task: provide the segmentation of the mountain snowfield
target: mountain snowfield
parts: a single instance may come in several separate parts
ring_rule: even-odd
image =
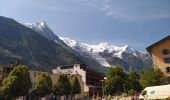
[[[84,50],[92,53],[96,53],[107,52],[109,53],[114,52],[114,55],[117,57],[122,58],[121,55],[123,52],[127,52],[133,54],[135,56],[137,56],[136,52],[137,52],[136,50],[132,48],[128,45],[122,46],[124,47],[120,47],[107,43],[100,43],[96,45],[92,45],[84,43],[80,43],[75,40],[73,40],[68,38],[62,37],[58,37],[63,41],[69,46],[74,49],[76,49],[78,47],[84,51]]]
[[[69,38],[64,37],[60,37],[56,36],[53,32],[47,25],[45,22],[38,22],[34,23],[25,23],[24,25],[38,32],[43,36],[49,39],[54,41],[58,44],[68,49],[72,48],[77,53],[82,56],[83,56],[94,59],[95,60],[100,64],[103,66],[107,67],[122,66],[124,70],[129,71],[133,69],[138,70],[140,69],[143,70],[151,66],[152,65],[152,61],[148,53],[144,53],[136,50],[130,46],[128,45],[123,46],[121,47],[108,43],[101,43],[94,45],[89,44],[85,43],[81,43],[75,40],[73,40]]]
[[[72,40],[68,38],[60,37],[59,38],[63,41],[69,46],[76,51],[83,54],[89,55],[94,59],[98,61],[101,65],[107,67],[111,67],[109,63],[101,56],[97,53],[97,51],[93,52],[92,49],[93,48],[95,50],[98,49],[98,53],[100,50],[101,52],[100,48],[98,48],[95,49],[95,45],[91,45],[83,43],[80,43],[75,40]]]
[[[131,47],[132,46],[126,45],[122,47],[117,46],[107,43],[100,43],[96,45],[92,45],[84,43],[80,43],[75,40],[73,40],[68,38],[62,37],[58,37],[62,40],[69,46],[75,50],[81,52],[79,51],[84,52],[91,54],[95,60],[96,59],[101,64],[104,66],[109,67],[110,67],[112,66],[108,63],[107,62],[103,57],[98,54],[103,53],[112,53],[114,57],[119,57],[117,58],[123,59],[122,54],[123,53],[125,52],[130,54],[143,60],[148,59],[148,57],[149,57],[147,53],[143,53],[136,50]]]

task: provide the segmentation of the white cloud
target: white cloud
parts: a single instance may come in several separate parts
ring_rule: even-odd
[[[164,7],[165,4],[164,3],[162,4],[158,2],[153,3],[152,1],[148,2],[144,1],[137,1],[133,0],[125,1],[127,0],[123,1],[107,0],[77,0],[78,2],[82,2],[91,6],[99,10],[105,14],[105,16],[111,16],[115,18],[115,19],[119,19],[129,21],[145,21],[152,20],[163,19],[170,18],[169,8],[168,7]]]
[[[105,13],[106,16],[113,16],[114,14],[113,8],[111,4],[112,0],[76,0],[80,2],[84,2],[90,5],[91,5],[96,8]]]
[[[113,16],[114,14],[114,12],[109,12],[104,15],[108,16]]]

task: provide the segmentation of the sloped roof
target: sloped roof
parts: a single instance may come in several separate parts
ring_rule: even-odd
[[[170,35],[166,37],[157,42],[146,48],[146,50],[150,53],[152,48],[161,43],[168,39],[170,39]]]

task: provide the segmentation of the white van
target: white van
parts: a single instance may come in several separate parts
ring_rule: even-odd
[[[158,99],[166,99],[170,97],[170,85],[162,85],[160,86],[154,86],[145,88],[141,93],[139,97],[139,100],[148,100],[151,99],[149,100]]]

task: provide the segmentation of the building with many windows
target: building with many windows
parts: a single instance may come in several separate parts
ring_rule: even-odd
[[[69,76],[75,75],[78,79],[81,87],[81,94],[78,96],[90,96],[90,97],[96,94],[102,95],[102,83],[104,79],[104,75],[101,74],[92,69],[85,64],[75,64],[73,65],[60,67],[56,67],[58,68],[52,70],[52,72],[47,72],[49,73],[53,83],[55,83],[56,82],[58,77],[57,77],[59,73],[63,73],[68,75]],[[0,65],[0,80],[2,80],[8,76],[9,74],[18,64],[10,64],[8,65]],[[31,82],[33,83],[33,87],[37,77],[43,73],[47,73],[46,72],[38,71],[29,70]],[[30,91],[29,95],[31,98],[31,96],[34,91],[33,92],[31,88]]]
[[[83,82],[80,82],[81,88],[81,94],[83,94],[85,96],[92,96],[94,94],[101,94],[102,90],[102,85],[101,80],[104,80],[104,75],[101,74],[97,72],[92,69],[91,69],[85,64],[73,64],[75,65],[61,67],[57,67],[57,69],[53,69],[52,72],[55,73],[62,73],[70,75],[76,75],[80,76],[79,81],[81,81]]]
[[[150,54],[153,60],[154,67],[159,69],[166,75],[169,80],[170,78],[170,36],[168,36],[159,41],[155,43],[148,47],[147,46],[147,50]]]

